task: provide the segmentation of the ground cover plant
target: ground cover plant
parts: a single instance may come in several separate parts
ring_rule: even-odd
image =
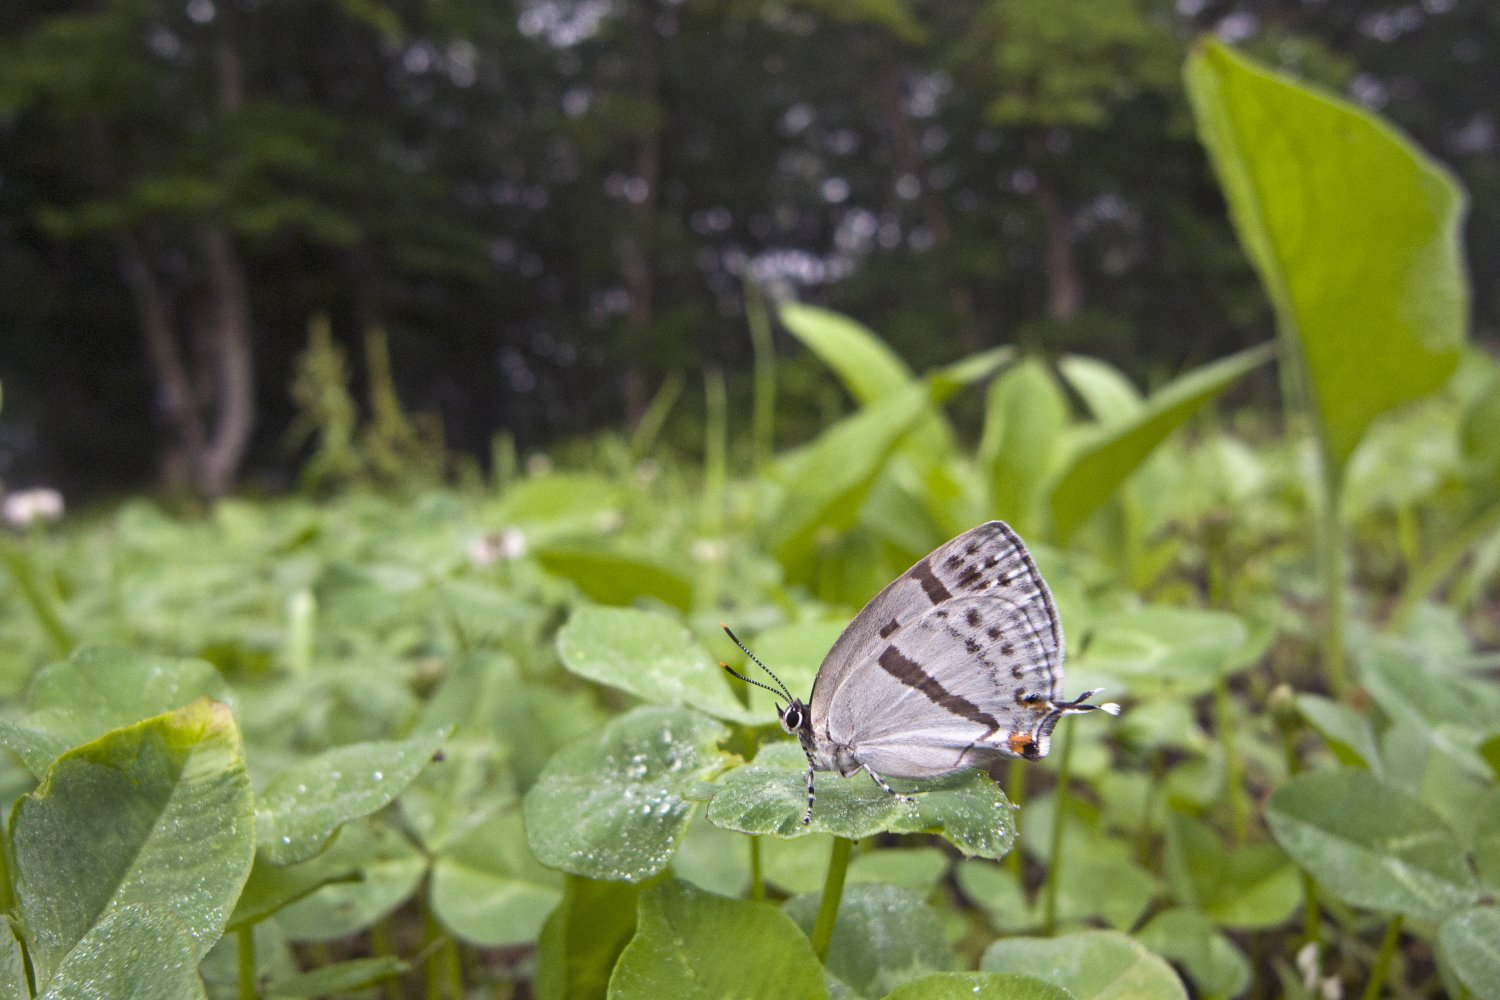
[[[1376,119],[1205,44],[1186,68],[1195,114],[1238,226],[1280,316],[1279,341],[1204,365],[1144,394],[1099,360],[993,351],[917,375],[857,321],[808,306],[783,306],[778,319],[845,387],[855,407],[805,446],[776,453],[760,411],[741,435],[711,380],[701,462],[652,447],[670,395],[633,438],[606,435],[520,467],[500,449],[488,480],[394,496],[349,487],[335,497],[224,502],[197,517],[172,516],[148,500],[6,538],[0,610],[0,739],[7,813],[0,997],[79,996],[992,997],[1495,996],[1500,979],[1500,699],[1494,583],[1500,558],[1500,364],[1464,344],[1466,284],[1454,241],[1462,197],[1443,172]],[[823,653],[861,602],[934,545],[994,515],[1011,522],[1031,544],[1069,636],[1068,693],[1101,686],[1126,706],[1121,719],[1067,720],[1047,760],[934,782],[908,808],[861,779],[822,778],[812,822],[804,827],[803,756],[778,729],[769,693],[731,684],[715,664],[739,655],[718,629],[726,618],[794,692],[806,694]],[[1237,412],[1218,401],[1247,376],[1275,370],[1285,386],[1284,413]],[[948,419],[950,400],[979,399],[984,425],[972,443]],[[774,388],[775,360],[764,354],[757,376]]]

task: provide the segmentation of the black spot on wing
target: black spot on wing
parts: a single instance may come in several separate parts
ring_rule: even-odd
[[[878,631],[881,638],[889,638],[889,636],[899,630],[900,625],[896,619],[892,618],[891,620],[881,627]]]
[[[943,583],[934,573],[928,559],[923,559],[908,571],[908,575],[918,582],[931,603],[935,605],[951,600],[952,595]]]
[[[982,624],[983,619],[981,614],[977,608],[970,608],[967,612],[966,617],[966,621],[971,628],[978,629]]]

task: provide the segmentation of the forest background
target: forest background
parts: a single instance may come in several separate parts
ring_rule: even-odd
[[[1258,59],[1380,111],[1455,172],[1470,194],[1465,254],[1473,274],[1473,336],[1482,344],[1500,329],[1500,250],[1500,7],[1486,0],[1350,3],[1303,0],[1007,0],[1003,2],[559,0],[415,2],[246,0],[9,2],[0,8],[0,477],[95,494],[158,485],[216,496],[248,482],[271,490],[291,485],[317,404],[305,367],[344,348],[354,381],[395,389],[423,439],[488,462],[497,431],[523,453],[596,428],[638,422],[655,396],[687,386],[664,434],[693,450],[701,439],[702,379],[723,373],[731,413],[749,413],[752,344],[746,325],[762,294],[825,304],[868,323],[918,371],[997,344],[1086,353],[1117,364],[1144,386],[1272,335],[1271,309],[1234,237],[1182,94],[1181,67],[1192,38],[1213,31]],[[777,440],[804,441],[845,405],[819,363],[781,333]],[[327,316],[331,341],[309,340],[315,316]],[[1275,390],[1269,372],[1240,393]],[[958,400],[954,419],[978,424]]]

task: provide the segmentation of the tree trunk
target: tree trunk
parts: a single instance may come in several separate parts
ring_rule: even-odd
[[[1042,215],[1046,237],[1046,259],[1049,282],[1048,295],[1048,317],[1055,320],[1071,320],[1081,312],[1083,296],[1082,284],[1074,249],[1069,214],[1047,173],[1045,145],[1040,134],[1033,132],[1027,139],[1028,160],[1037,177],[1035,195]]]
[[[215,416],[212,434],[205,446],[198,469],[198,488],[209,497],[221,497],[233,489],[254,425],[254,371],[251,322],[242,264],[227,233],[219,226],[210,226],[201,233],[200,245],[212,298],[212,324],[207,330],[210,348],[207,360],[212,375]]]
[[[660,168],[660,124],[652,124],[640,137],[635,156],[634,175],[644,183],[643,197],[632,199],[633,230],[624,240],[622,269],[630,297],[628,320],[633,334],[642,335],[655,319],[655,293],[652,253]],[[636,40],[635,50],[638,97],[645,103],[655,106],[660,103],[660,64],[659,41],[655,23],[656,5],[652,0],[634,0],[629,11]],[[624,360],[623,389],[627,426],[637,426],[647,407],[647,390],[644,372],[638,363],[628,358]]]
[[[912,122],[905,110],[900,67],[887,36],[879,35],[876,39],[878,65],[876,79],[879,108],[899,169],[917,180],[924,223],[933,234],[933,249],[941,251],[949,245],[952,231],[945,204],[933,190]],[[971,353],[980,349],[981,339],[972,295],[960,278],[950,270],[946,277],[949,302],[958,323],[958,338],[964,349]]]
[[[170,298],[152,267],[146,251],[130,232],[124,231],[118,239],[125,279],[133,298],[143,342],[158,381],[157,403],[166,431],[166,441],[161,450],[159,462],[162,485],[170,491],[192,486],[203,455],[205,434],[197,409],[192,378],[179,347],[175,331],[175,314]]]

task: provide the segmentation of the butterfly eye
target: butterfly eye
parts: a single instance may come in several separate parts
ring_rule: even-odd
[[[802,724],[802,714],[801,707],[795,704],[787,707],[781,717],[781,722],[784,730],[790,733],[794,732],[800,728]]]

